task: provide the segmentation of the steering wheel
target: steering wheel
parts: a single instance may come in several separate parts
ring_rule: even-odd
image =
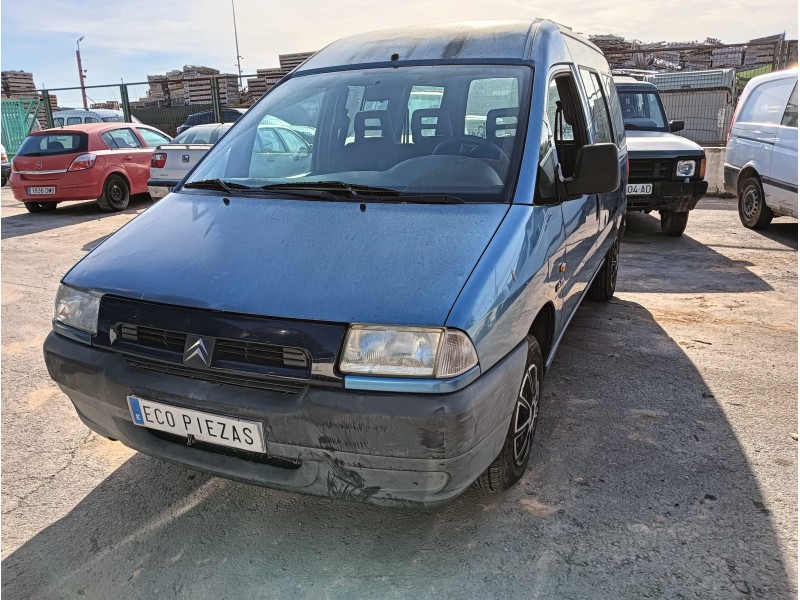
[[[433,151],[432,155],[456,155],[474,158],[483,158],[487,159],[509,161],[509,156],[503,149],[491,142],[478,136],[470,135],[460,135],[458,136],[449,137],[438,144]]]

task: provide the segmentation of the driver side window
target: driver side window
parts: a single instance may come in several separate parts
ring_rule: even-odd
[[[573,173],[578,149],[587,143],[588,137],[582,105],[575,81],[571,73],[567,72],[558,74],[552,79],[548,89],[547,112],[546,118],[554,137],[556,158],[561,168],[562,175],[566,178],[571,177]]]

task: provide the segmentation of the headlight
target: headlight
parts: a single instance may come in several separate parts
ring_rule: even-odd
[[[96,334],[100,299],[102,295],[96,292],[83,292],[62,284],[59,288],[56,298],[54,319],[62,324]]]
[[[447,378],[466,372],[478,363],[476,351],[468,336],[461,331],[439,328],[397,327],[354,325],[348,331],[339,368],[343,373],[408,377],[426,377]]]
[[[696,167],[696,162],[693,160],[679,160],[677,163],[676,175],[680,177],[690,177],[694,175]]]

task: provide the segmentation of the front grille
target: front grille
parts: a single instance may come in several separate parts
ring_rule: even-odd
[[[239,373],[224,372],[213,370],[203,370],[169,362],[162,361],[126,354],[124,356],[127,363],[133,367],[215,383],[268,390],[280,393],[291,394],[299,393],[305,387],[305,382],[253,376]]]
[[[674,161],[670,160],[666,161],[648,160],[631,160],[629,164],[629,182],[652,182],[656,180],[671,180],[673,175]]]
[[[183,354],[187,335],[182,333],[136,325],[123,324],[118,327],[120,338],[127,341],[134,342],[141,347],[162,349]]]
[[[141,368],[219,383],[264,389],[284,393],[296,393],[303,389],[309,376],[309,361],[305,352],[301,349],[241,340],[214,338],[215,342],[207,368],[184,365],[183,356],[188,334],[159,328],[122,323],[115,326],[117,336],[111,347],[123,353],[129,364]]]

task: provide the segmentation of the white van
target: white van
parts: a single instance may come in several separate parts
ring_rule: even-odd
[[[740,99],[731,124],[724,168],[724,190],[739,197],[739,212],[742,223],[749,228],[764,228],[776,216],[798,217],[798,69],[794,68],[756,77],[747,84]]]
[[[72,109],[53,111],[53,118],[54,127],[60,127],[86,123],[115,122],[126,122],[123,111],[111,109],[101,109]],[[140,123],[140,121],[131,115],[131,122],[136,123]]]

